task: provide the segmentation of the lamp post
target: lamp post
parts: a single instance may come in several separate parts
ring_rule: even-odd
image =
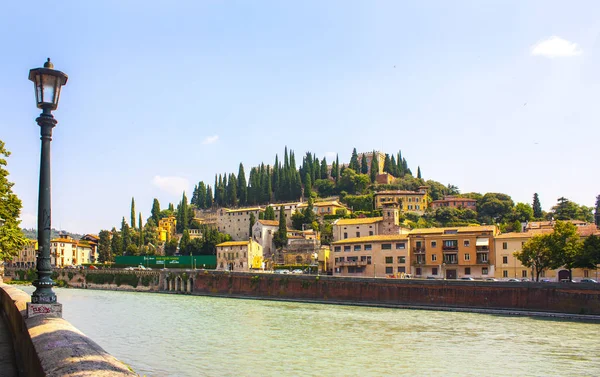
[[[47,314],[51,312],[59,315],[61,310],[55,294],[52,290],[54,283],[51,278],[52,271],[50,258],[51,208],[51,167],[50,145],[52,138],[52,129],[57,123],[51,112],[57,108],[60,95],[61,87],[66,84],[68,77],[62,72],[53,69],[53,65],[49,58],[42,68],[31,69],[29,73],[29,80],[33,81],[35,89],[37,107],[43,110],[36,120],[41,130],[41,149],[38,212],[38,234],[37,277],[33,284],[36,288],[31,297],[32,310],[28,308],[28,315]]]

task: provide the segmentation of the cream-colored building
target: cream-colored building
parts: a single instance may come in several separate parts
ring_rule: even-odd
[[[292,216],[296,211],[301,203],[302,202],[289,202],[287,203],[283,203],[273,204],[269,205],[274,209],[275,216],[275,220],[279,222],[280,209],[283,205],[284,211],[284,215],[286,218],[286,226],[291,228],[292,224]]]
[[[272,259],[275,249],[273,242],[273,238],[275,233],[278,229],[278,221],[272,220],[258,220],[253,227],[253,232],[252,236],[253,240],[257,242],[262,246],[263,250],[263,256],[265,260]]]
[[[259,207],[249,207],[247,208],[231,209],[223,208],[218,210],[218,214],[217,227],[219,231],[230,235],[234,241],[240,241],[250,239],[250,218],[253,214],[255,221],[258,221],[260,212],[265,211]]]
[[[18,254],[14,256],[10,263],[10,265],[14,267],[25,268],[36,268],[36,261],[38,245],[36,240],[28,240],[27,244],[20,250]]]
[[[389,190],[374,192],[375,208],[380,209],[387,205],[394,203],[399,204],[401,212],[411,212],[423,215],[428,206],[427,186],[421,186],[418,191],[394,190]]]
[[[349,214],[351,211],[345,206],[335,199],[331,201],[327,201],[315,202],[313,204],[313,210],[316,215],[320,217],[327,215],[335,215],[336,211],[340,210],[344,211]],[[298,205],[297,208],[300,211],[304,211],[308,204],[307,202],[303,202]]]
[[[248,272],[251,270],[263,269],[263,250],[260,244],[251,239],[244,241],[232,241],[226,242],[216,245],[217,263],[217,270],[226,271]]]
[[[75,265],[74,260],[77,261],[77,241],[65,234],[61,234],[59,238],[51,240],[50,244],[51,264],[56,267],[62,267]]]
[[[411,230],[404,226],[399,222],[400,212],[397,205],[392,203],[385,205],[382,209],[382,217],[345,219],[339,219],[334,221],[332,229],[333,231],[333,240],[336,241],[351,238],[358,238],[367,236],[382,235],[407,234]]]
[[[524,266],[521,263],[514,255],[515,252],[520,252],[524,244],[536,235],[553,233],[554,222],[547,222],[535,222],[527,224],[525,228],[528,231],[520,233],[509,233],[501,234],[495,237],[496,267],[495,277],[500,280],[515,279],[526,279],[531,280],[536,278],[535,273],[532,269]],[[563,268],[542,271],[540,279],[555,282],[569,279],[569,271]],[[600,231],[596,228],[595,224],[591,224],[581,221],[575,220],[571,221],[577,228],[578,233],[582,239],[593,234],[600,235]],[[598,270],[584,269],[572,269],[572,280],[577,281],[586,278],[596,279]]]
[[[386,277],[404,277],[404,275],[410,273],[410,259],[408,234],[396,234],[394,235],[376,235],[357,238],[349,238],[334,242],[331,245],[333,252],[331,258],[333,261],[333,276]]]

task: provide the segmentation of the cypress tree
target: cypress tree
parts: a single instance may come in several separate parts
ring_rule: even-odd
[[[418,166],[417,174],[417,178],[419,179],[423,178],[421,176],[421,173],[420,166]]]
[[[208,186],[206,192],[205,208],[211,208],[213,204],[213,195],[211,186]]]
[[[366,153],[363,153],[362,155],[361,162],[361,166],[360,173],[364,174],[368,174],[369,172],[369,168],[367,160]]]
[[[360,171],[360,167],[358,159],[358,155],[355,147],[352,152],[351,158],[349,164],[349,168],[353,169],[355,172],[359,173]]]
[[[239,166],[237,181],[238,183],[237,195],[238,194],[239,201],[240,205],[245,205],[247,204],[248,196],[248,190],[246,178],[243,164],[241,162]]]
[[[113,256],[119,256],[123,255],[123,246],[122,239],[118,231],[113,227],[111,231],[112,238],[111,239],[111,252]]]
[[[169,203],[168,208],[169,211],[174,211],[174,207],[173,203]]]
[[[376,177],[378,173],[379,170],[378,159],[376,154],[374,150],[373,152],[373,156],[371,160],[370,177],[371,182],[373,183],[376,181]]]
[[[385,172],[391,174],[391,160],[389,154],[385,154],[384,165],[383,169],[384,171]]]
[[[235,176],[232,172],[229,177],[229,181],[227,189],[227,195],[229,202],[229,204],[235,207],[238,203],[237,192],[237,185],[238,187],[237,181]]]
[[[136,228],[135,213],[135,202],[133,197],[132,196],[131,207],[131,226],[132,228]]]
[[[534,218],[539,219],[543,218],[543,214],[540,201],[539,198],[538,193],[534,193],[533,200],[533,214]]]
[[[139,215],[139,219],[138,223],[139,229],[139,239],[140,245],[139,243],[140,249],[144,244],[144,236],[142,222],[142,215],[140,211]]]
[[[253,234],[252,229],[255,223],[256,223],[256,219],[253,213],[250,214],[249,225],[249,233],[251,239]]]
[[[158,226],[160,218],[160,205],[158,199],[154,198],[151,212],[151,216],[157,226]]]
[[[111,254],[111,245],[110,232],[106,230],[101,230],[99,233],[99,241],[98,245],[99,263],[103,263],[112,261]]]
[[[311,197],[312,187],[312,182],[309,173],[306,173],[304,189],[304,195],[306,198],[310,198]]]
[[[287,244],[287,232],[286,219],[284,209],[284,205],[280,206],[279,225],[278,229],[275,234],[273,238],[274,243],[276,248],[280,249]]]
[[[124,217],[122,218],[121,231],[122,251],[124,253],[126,252],[128,247],[131,243],[131,238],[129,225],[126,222]]]
[[[338,182],[340,177],[340,173],[339,158],[338,154],[336,154],[335,171],[335,180],[336,186]]]
[[[321,162],[321,173],[320,178],[323,179],[328,179],[328,168],[326,158],[325,156]]]
[[[205,183],[201,180],[198,185],[197,194],[196,204],[197,208],[202,209],[203,209],[207,208],[206,203],[207,200],[206,195],[207,197],[206,187]]]
[[[319,179],[321,174],[320,173],[320,164],[318,159],[315,154],[314,156],[313,154],[313,167],[311,177],[311,182],[315,183],[315,180]]]
[[[197,206],[198,194],[198,185],[195,185],[193,192],[192,199],[191,197],[190,203]]]
[[[275,163],[273,168],[272,185],[272,189],[274,194],[274,198],[275,200],[279,200],[280,194],[280,169],[281,169],[279,165],[278,156],[276,155],[275,159]]]

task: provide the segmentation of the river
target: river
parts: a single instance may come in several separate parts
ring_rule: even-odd
[[[600,324],[534,318],[453,312],[360,307],[143,293],[64,289],[55,289],[65,318],[113,355],[128,364],[140,375],[156,376],[468,376],[600,376]],[[24,287],[31,294],[33,287]]]

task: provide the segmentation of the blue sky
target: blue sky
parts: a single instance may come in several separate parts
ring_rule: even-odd
[[[419,164],[425,178],[456,185],[464,192],[505,192],[516,201],[531,202],[534,191],[539,193],[544,209],[549,209],[560,195],[591,207],[600,191],[597,144],[600,139],[600,37],[600,2],[590,1],[301,1],[85,1],[6,2],[0,15],[1,76],[0,97],[4,115],[0,119],[0,136],[12,153],[8,165],[15,191],[23,201],[23,227],[36,225],[40,141],[33,87],[27,79],[29,69],[41,66],[48,56],[69,78],[55,115],[59,122],[52,141],[53,227],[91,234],[120,224],[121,216],[128,218],[131,196],[135,197],[138,210],[148,217],[154,196],[165,206],[179,201],[183,189],[190,193],[200,179],[212,185],[215,173],[236,172],[241,160],[248,169],[262,161],[272,163],[276,152],[281,156],[285,144],[299,156],[310,150],[320,158],[337,153],[346,162],[355,146],[359,152],[377,149],[391,154],[401,150],[414,172]]]

